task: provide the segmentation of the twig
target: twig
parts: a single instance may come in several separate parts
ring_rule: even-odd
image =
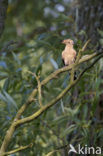
[[[50,152],[47,154],[45,155],[48,156],[52,156],[53,153],[54,155],[54,153],[59,151],[68,147],[68,144],[61,146],[56,148],[55,150]]]
[[[84,45],[82,49],[79,50],[75,63],[74,63],[72,68],[71,71],[70,82],[73,82],[74,80],[75,69],[81,57],[82,52],[86,49],[87,46],[90,41],[89,39]]]
[[[90,41],[89,39],[84,45],[82,49],[80,49],[76,60],[75,63],[75,65],[77,65],[81,57],[82,52],[84,52],[84,50],[85,50],[87,46]]]
[[[31,144],[24,146],[22,146],[18,148],[8,152],[3,153],[3,156],[9,155],[12,154],[19,152],[28,148],[31,148],[33,146],[32,142]]]
[[[32,71],[26,71],[31,74],[36,78],[38,85],[38,100],[41,108],[42,106],[42,101],[41,88],[41,83],[39,79],[40,78],[39,74],[38,76],[34,73],[30,72]]]
[[[45,155],[48,156],[53,156],[54,153],[59,151],[60,150],[56,150],[52,151]]]
[[[101,56],[97,56],[99,57],[95,59],[93,63],[82,71],[78,78],[79,81],[80,79],[85,72],[95,65],[95,63],[103,57],[103,52]]]
[[[81,48],[82,53],[86,48],[88,44],[91,40],[89,39],[84,45],[82,49]]]

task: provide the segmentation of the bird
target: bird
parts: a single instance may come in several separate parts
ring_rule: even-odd
[[[74,41],[70,39],[64,39],[62,42],[62,44],[65,44],[65,48],[62,52],[62,60],[65,66],[66,66],[70,65],[74,63],[76,59],[76,55],[77,53],[73,47],[74,43]],[[76,78],[76,73],[74,73],[74,81]]]
[[[76,52],[74,48],[73,49],[74,41],[70,39],[66,39],[61,42],[66,45],[64,50],[62,52],[62,59],[65,66],[66,66],[70,65],[74,63],[76,58]]]

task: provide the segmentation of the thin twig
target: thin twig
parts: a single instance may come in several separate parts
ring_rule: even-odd
[[[22,146],[18,148],[8,152],[3,153],[3,156],[9,155],[12,154],[19,152],[28,148],[31,148],[33,146],[32,142],[31,144],[24,146]]]
[[[39,74],[38,76],[34,73],[30,72],[32,71],[26,71],[31,74],[36,78],[38,85],[38,100],[41,108],[42,106],[42,101],[41,88],[41,83],[39,79],[40,79],[40,78]]]
[[[54,153],[59,151],[60,150],[56,150],[52,151],[45,155],[48,156],[53,156]]]
[[[53,153],[54,155],[54,153],[59,151],[68,147],[68,144],[61,146],[56,148],[55,150],[50,152],[47,154],[45,155],[48,156],[52,156]]]
[[[91,40],[89,40],[91,39],[87,40],[87,42],[86,42],[81,50],[83,52],[86,48],[88,44]]]
[[[84,45],[82,49],[79,50],[75,63],[74,63],[72,68],[71,71],[70,82],[73,82],[74,80],[75,69],[77,65],[78,64],[81,57],[82,53],[86,48],[88,44],[90,41],[89,39]]]
[[[101,59],[103,57],[103,53],[102,55],[97,57],[93,62],[93,63],[86,68],[82,71],[78,78],[79,81],[80,79],[85,72],[95,65],[96,62],[97,64],[97,61]]]

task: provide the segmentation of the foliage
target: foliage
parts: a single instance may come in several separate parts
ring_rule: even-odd
[[[77,31],[78,24],[77,26],[75,14],[71,14],[73,7],[73,2],[70,3],[68,0],[51,0],[40,1],[32,0],[28,1],[22,0],[20,3],[19,0],[9,0],[9,4],[7,12],[7,18],[5,27],[5,31],[1,38],[0,52],[1,56],[0,61],[0,115],[0,146],[2,143],[6,132],[10,126],[18,110],[26,101],[30,94],[37,85],[37,81],[34,75],[30,74],[30,71],[40,76],[40,82],[50,74],[63,66],[61,59],[61,53],[64,47],[60,42],[65,38],[71,38],[75,40],[75,48],[78,52],[90,35],[83,29]],[[73,88],[60,100],[54,106],[43,113],[40,117],[33,121],[17,128],[14,134],[7,150],[8,151],[21,146],[25,146],[33,143],[32,147],[21,151],[21,155],[34,155],[43,156],[59,147],[63,146],[70,143],[76,146],[78,144],[91,146],[102,146],[103,135],[102,126],[101,107],[99,106],[101,98],[100,97],[103,93],[102,88],[103,82],[102,78],[103,78],[102,72],[103,64],[100,60],[93,68],[85,73],[77,85]],[[56,80],[52,80],[42,88],[42,102],[44,106],[58,95],[62,91],[66,88],[69,82],[70,76],[67,71],[56,78]],[[36,101],[31,104],[22,116],[22,118],[27,117],[37,111],[39,107],[38,96],[36,96]],[[99,44],[99,41],[95,45],[91,42],[83,54],[92,54]],[[103,45],[102,41],[103,39],[103,31],[99,27],[96,32],[99,36],[100,44]],[[67,155],[67,151],[65,148],[53,154],[58,156],[63,155]],[[85,63],[79,66],[79,70],[77,71],[77,75],[89,65]],[[88,62],[92,64],[92,61]]]

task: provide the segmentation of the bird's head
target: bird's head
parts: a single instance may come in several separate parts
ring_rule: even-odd
[[[73,46],[74,45],[74,41],[70,39],[66,39],[61,42],[66,45],[70,45]]]

